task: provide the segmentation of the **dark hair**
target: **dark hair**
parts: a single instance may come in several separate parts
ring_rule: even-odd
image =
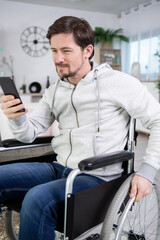
[[[92,44],[94,47],[94,34],[92,29],[88,22],[84,19],[79,18],[72,16],[65,16],[56,20],[48,29],[48,31],[46,37],[50,40],[53,35],[63,33],[72,33],[74,37],[75,42],[83,49],[89,45],[90,44]],[[94,49],[93,51],[89,59],[91,59],[92,58],[94,54]]]

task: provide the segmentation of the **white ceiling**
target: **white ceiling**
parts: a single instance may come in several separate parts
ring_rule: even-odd
[[[42,5],[59,7],[77,9],[81,10],[94,11],[106,13],[110,13],[113,14],[120,15],[121,12],[127,12],[132,8],[138,8],[139,4],[147,4],[151,3],[151,0],[6,0],[8,1],[28,3],[37,4]],[[160,0],[156,0],[158,1]]]

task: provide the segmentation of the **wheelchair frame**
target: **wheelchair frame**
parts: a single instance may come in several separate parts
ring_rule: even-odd
[[[107,235],[111,228],[115,229],[106,219],[111,218],[107,216],[113,216],[120,213],[122,207],[121,205],[117,213],[111,210],[115,198],[117,198],[117,191],[121,193],[121,188],[126,185],[127,180],[127,189],[129,189],[130,182],[131,178],[127,178],[134,172],[134,159],[135,137],[135,120],[131,118],[130,123],[128,140],[127,151],[120,151],[113,153],[86,159],[80,162],[78,168],[72,171],[69,175],[66,182],[65,204],[64,217],[64,228],[61,227],[61,232],[63,232],[63,236],[64,240],[71,240],[81,236],[81,234],[90,228],[104,221],[102,229],[101,240],[111,240],[110,235]],[[127,173],[123,176],[107,183],[101,184],[100,186],[85,190],[79,193],[74,194],[72,193],[74,180],[75,180],[76,176],[84,172],[88,172],[93,169],[100,168],[114,163],[118,163],[121,162],[125,163],[125,168]],[[85,202],[81,194],[91,196],[95,196],[91,191],[96,189],[98,192],[98,198],[94,199],[96,205],[98,200],[99,205],[101,205],[101,200],[99,199],[104,199],[105,205],[105,212],[101,211],[101,213],[98,217],[92,213],[94,206],[90,209],[89,214],[91,218],[96,216],[97,217],[96,221],[89,221],[86,226],[79,227],[79,221],[83,216],[81,208],[77,212],[77,204],[79,209],[79,202],[83,205]],[[116,231],[117,237],[111,239],[120,240],[121,232],[122,232],[125,221],[126,215],[134,205],[134,199],[129,199],[127,195],[124,199],[127,203],[127,207],[123,213],[122,220],[120,225]],[[136,239],[130,231],[127,239],[132,240],[146,240],[147,238],[143,238],[143,234],[136,234]],[[108,184],[109,188],[108,188],[111,194],[110,199],[106,194],[106,186]],[[158,202],[158,221],[160,218],[159,214],[160,210],[159,201]],[[158,224],[157,228],[158,236],[160,236],[160,227]],[[81,199],[76,203],[75,203],[79,197]],[[159,195],[158,200],[160,199],[160,195],[158,190]],[[84,209],[88,208],[87,204]],[[101,193],[97,189],[101,189]],[[159,237],[155,239],[155,240],[159,240]],[[71,212],[71,205],[73,210]],[[76,217],[79,220],[75,220]],[[107,228],[107,233],[105,232]]]
[[[73,223],[72,221],[71,228],[67,223],[71,221],[70,219],[67,219],[68,215],[67,212],[69,212],[71,208],[72,205],[73,207],[73,202],[72,198],[74,198],[73,194],[72,195],[73,185],[74,181],[77,175],[81,174],[83,172],[87,172],[91,170],[103,167],[108,166],[115,163],[126,162],[127,160],[127,175],[125,175],[120,181],[120,178],[114,180],[103,184],[101,184],[103,191],[109,183],[112,187],[112,193],[110,190],[111,196],[112,199],[118,189],[116,188],[114,192],[113,189],[113,185],[115,188],[115,183],[119,185],[118,183],[123,183],[123,182],[130,174],[134,172],[133,167],[134,169],[134,158],[135,142],[136,138],[135,133],[135,119],[131,118],[130,120],[129,133],[127,145],[127,151],[120,151],[113,153],[92,157],[81,161],[78,166],[79,168],[72,171],[69,175],[66,182],[65,203],[64,225],[64,239],[68,240],[69,239],[71,240],[78,236],[73,234],[72,233],[73,227]],[[97,224],[101,224],[100,223],[103,219],[105,215],[103,213],[99,218]],[[91,189],[88,195],[92,194],[91,190],[99,189],[99,185],[97,189],[97,187],[91,188]],[[78,219],[82,211],[81,210],[77,213],[77,217]],[[79,196],[85,192],[87,191],[85,189],[85,191],[78,193]],[[111,199],[109,199],[107,203],[109,204],[111,203]],[[94,227],[93,225],[89,223],[90,227],[90,228]],[[81,201],[79,201],[82,205],[83,201],[81,197]],[[104,198],[103,194],[101,198]],[[100,190],[99,193],[97,194],[100,194]],[[106,197],[105,200],[106,202]]]

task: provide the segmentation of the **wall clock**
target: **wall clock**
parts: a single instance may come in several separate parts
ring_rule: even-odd
[[[26,28],[22,33],[20,38],[20,42],[21,46],[25,53],[32,57],[40,57],[46,54],[47,52],[50,48],[49,40],[46,37],[46,32],[43,28],[35,26],[33,26]]]

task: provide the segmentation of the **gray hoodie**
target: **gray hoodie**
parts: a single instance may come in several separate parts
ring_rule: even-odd
[[[71,84],[65,79],[59,79],[56,84],[51,85],[45,92],[42,99],[40,100],[38,108],[28,116],[24,116],[14,121],[10,120],[10,126],[16,138],[23,142],[32,142],[38,134],[45,131],[52,124],[55,119],[58,121],[59,125],[60,134],[51,140],[54,151],[58,154],[57,161],[64,166],[72,168],[77,168],[79,162],[83,159],[97,155],[116,151],[123,150],[126,144],[130,116],[134,118],[140,119],[144,127],[150,129],[150,137],[147,149],[144,157],[144,161],[137,174],[146,178],[152,182],[156,172],[160,167],[160,105],[142,84],[136,79],[124,73],[111,69],[106,63],[95,67],[75,86]],[[118,175],[122,172],[121,164],[114,164],[114,165],[91,171],[90,174],[109,180]]]

